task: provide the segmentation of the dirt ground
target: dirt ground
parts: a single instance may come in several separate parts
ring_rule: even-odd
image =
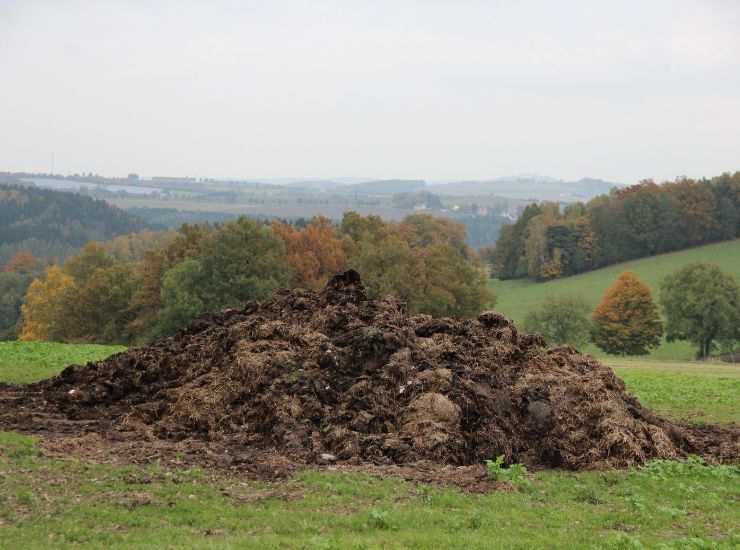
[[[409,314],[397,299],[368,300],[357,272],[350,271],[334,277],[322,292],[282,291],[265,303],[203,316],[175,336],[83,366],[71,366],[54,378],[26,386],[0,385],[0,428],[44,436],[43,452],[55,456],[74,455],[105,462],[147,463],[157,460],[173,465],[201,464],[238,470],[260,478],[279,479],[306,465],[330,469],[355,469],[424,481],[434,480],[478,490],[490,489],[482,462],[500,455],[533,468],[581,469],[631,466],[655,458],[677,458],[696,453],[715,463],[740,460],[740,427],[684,426],[658,417],[628,394],[612,370],[570,348],[548,349],[538,336],[522,334],[501,314],[486,311],[476,319],[464,320]]]

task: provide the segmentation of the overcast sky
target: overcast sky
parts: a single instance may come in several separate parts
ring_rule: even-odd
[[[647,177],[708,176],[740,168],[740,3],[735,0],[505,1],[444,0],[212,1],[0,0],[0,171],[49,171],[53,152],[58,173],[95,172],[111,176],[128,174],[260,178],[284,176],[461,179],[533,173],[563,178],[598,177],[628,183]]]

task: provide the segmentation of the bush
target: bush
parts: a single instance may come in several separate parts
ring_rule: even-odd
[[[526,331],[538,333],[545,337],[550,343],[562,345],[566,344],[576,347],[581,347],[588,342],[591,329],[591,323],[589,319],[590,308],[588,303],[578,297],[563,296],[561,297],[548,297],[540,308],[529,314],[525,320],[524,327]]]

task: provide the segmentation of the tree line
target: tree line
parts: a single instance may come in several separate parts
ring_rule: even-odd
[[[740,340],[740,288],[734,276],[722,272],[717,266],[697,263],[688,265],[665,278],[660,285],[659,300],[663,315],[654,301],[649,288],[631,272],[623,272],[606,292],[601,303],[591,312],[588,303],[578,297],[568,296],[551,297],[525,319],[525,329],[540,333],[552,343],[582,346],[591,341],[605,353],[619,355],[644,355],[659,346],[664,335],[667,341],[685,340],[697,347],[696,357],[701,359],[709,357],[715,351],[733,352]]]
[[[218,225],[184,225],[177,231],[115,239],[110,243],[89,242],[80,253],[61,264],[49,266],[28,285],[18,326],[20,339],[33,340],[138,343],[173,333],[204,312],[242,306],[248,301],[265,299],[280,287],[301,287],[319,290],[335,272],[352,268],[360,272],[371,296],[376,297],[392,293],[406,301],[411,311],[443,315],[469,316],[493,305],[494,299],[487,286],[487,276],[476,254],[465,243],[465,228],[459,224],[427,215],[412,215],[397,223],[387,222],[376,216],[366,216],[347,212],[339,225],[318,216],[300,227],[279,221],[262,222],[244,217]]]
[[[625,188],[614,188],[610,194],[597,197],[586,203],[574,203],[562,208],[559,203],[536,203],[527,206],[516,222],[503,227],[494,248],[484,252],[485,258],[491,263],[493,276],[503,279],[526,278],[542,281],[576,274],[629,260],[740,237],[740,171],[733,174],[727,173],[709,180],[681,179],[659,185],[649,179]]]

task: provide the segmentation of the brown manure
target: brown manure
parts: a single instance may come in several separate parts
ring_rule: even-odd
[[[624,467],[655,458],[678,458],[694,452],[714,461],[738,460],[740,453],[737,428],[691,427],[662,420],[625,392],[624,384],[609,368],[569,347],[548,349],[539,337],[519,333],[512,323],[496,312],[485,312],[476,319],[465,320],[408,314],[403,303],[393,298],[368,300],[358,273],[351,271],[335,276],[320,294],[304,290],[280,291],[267,302],[203,316],[175,336],[84,366],[70,366],[58,376],[30,386],[0,386],[0,398],[15,406],[0,413],[0,426],[29,432],[102,433],[110,441],[140,440],[142,444],[196,442],[206,450],[217,444],[230,461],[249,461],[257,452],[294,463],[401,465],[420,462],[461,466],[475,465],[497,456],[536,467],[588,468]]]

